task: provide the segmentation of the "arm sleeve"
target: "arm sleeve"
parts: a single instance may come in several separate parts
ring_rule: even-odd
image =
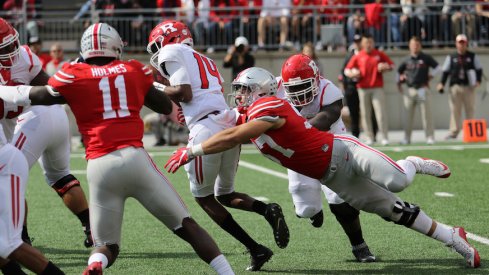
[[[450,55],[448,55],[445,60],[442,67],[442,76],[440,82],[440,83],[445,84],[448,78],[450,67]]]
[[[169,78],[170,84],[173,86],[179,85],[188,84],[190,85],[191,83],[188,72],[184,66],[178,62],[174,61],[167,61],[162,64],[166,69],[170,77]]]
[[[380,53],[382,60],[383,61],[389,64],[390,66],[391,64],[391,69],[393,64],[394,66],[394,62],[383,52],[380,52]]]
[[[482,68],[479,57],[476,55],[474,55],[474,66],[476,73],[476,78],[479,83],[481,82],[482,78]]]
[[[406,61],[404,60],[399,66],[397,72],[400,74],[404,73],[406,69]]]
[[[345,69],[351,69],[357,67],[357,55],[353,56],[352,57],[348,62],[345,67]]]

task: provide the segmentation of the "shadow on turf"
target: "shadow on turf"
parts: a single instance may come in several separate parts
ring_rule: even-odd
[[[403,274],[410,275],[414,274],[418,275],[427,274],[425,275],[441,274],[445,275],[452,274],[488,274],[488,270],[482,261],[482,267],[478,269],[472,269],[464,267],[463,259],[420,259],[398,260],[381,260],[376,263],[359,263],[355,261],[346,261],[352,265],[351,269],[312,269],[289,269],[285,270],[275,269],[271,270],[266,266],[261,270],[264,272],[282,274],[332,274],[336,275],[341,274],[397,274],[395,275]],[[378,264],[385,265],[380,269],[375,269]]]

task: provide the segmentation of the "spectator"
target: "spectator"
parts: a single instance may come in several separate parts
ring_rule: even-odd
[[[401,41],[400,22],[400,18],[402,11],[400,7],[400,1],[398,0],[388,0],[387,2],[389,5],[389,10],[388,8],[387,12],[389,15],[389,20],[391,36],[391,42],[393,42],[395,48],[399,47],[399,42]]]
[[[381,0],[376,0],[372,3],[366,4],[364,7],[365,11],[366,23],[369,33],[373,36],[375,41],[379,42],[379,44],[383,44],[385,41],[385,37],[384,10],[383,5]]]
[[[315,5],[315,0],[293,0],[292,19],[291,24],[292,40],[293,38],[295,48],[299,51],[301,47],[300,45],[307,42],[313,41],[313,9],[307,6]]]
[[[362,124],[367,136],[366,144],[373,144],[374,138],[373,126],[371,122],[372,104],[375,111],[379,128],[382,134],[381,145],[388,145],[388,129],[387,114],[385,100],[385,93],[383,87],[384,84],[382,74],[393,69],[393,62],[384,52],[376,50],[374,40],[371,36],[367,35],[363,37],[361,42],[362,48],[358,54],[353,56],[346,66],[344,72],[347,77],[354,78],[358,78],[357,86],[359,94],[359,98]]]
[[[254,66],[255,62],[254,57],[250,54],[250,50],[249,43],[246,37],[241,36],[236,38],[234,45],[229,47],[227,55],[224,57],[223,68],[232,68],[232,79],[235,79],[238,73],[246,69]]]
[[[467,50],[468,44],[467,36],[463,34],[459,34],[456,38],[456,52],[447,56],[442,67],[442,77],[440,82],[437,87],[439,92],[443,94],[445,82],[450,78],[449,87],[450,85],[450,92],[449,105],[451,113],[449,134],[446,138],[447,140],[456,139],[462,127],[462,120],[461,118],[462,106],[465,110],[465,118],[468,119],[474,118],[475,98],[475,88],[481,85],[482,69],[478,56],[474,53]]]
[[[63,49],[60,43],[55,43],[51,46],[50,51],[50,55],[51,59],[46,65],[45,72],[49,75],[51,76],[55,74],[65,63],[69,61],[70,60],[65,59]]]
[[[209,24],[210,8],[209,10],[210,4],[210,0],[199,0],[197,6],[197,17],[193,24],[195,32],[195,41],[197,45],[209,45]]]
[[[325,75],[323,73],[323,67],[319,59],[316,54],[315,48],[311,42],[307,42],[303,47],[302,49],[302,53],[305,55],[309,56],[316,64],[319,70],[319,74],[321,75]]]
[[[32,36],[28,38],[28,46],[32,52],[38,56],[40,60],[42,65],[42,69],[45,70],[47,63],[51,60],[51,56],[49,54],[41,52],[42,50],[42,42],[40,38],[36,36]]]
[[[400,0],[403,14],[400,19],[402,42],[408,42],[411,37],[415,36],[424,39],[426,35],[423,25],[425,8],[424,4],[424,0]]]
[[[249,39],[250,44],[254,45],[257,44],[257,22],[260,11],[261,4],[262,0],[237,0],[238,6],[242,9],[244,9],[243,12],[238,15],[241,19],[241,23],[243,32],[239,34],[246,37]]]
[[[454,35],[466,34],[471,41],[476,45],[475,38],[475,9],[473,4],[466,4],[467,1],[457,0],[452,0],[452,4],[448,5],[452,14],[451,18]],[[465,26],[465,29],[462,28]]]
[[[272,42],[273,45],[275,41],[273,30],[276,24],[277,19],[279,19],[280,29],[280,33],[279,44],[280,49],[284,49],[286,47],[288,34],[288,17],[290,16],[290,12],[291,0],[263,0],[263,4],[259,19],[258,20],[258,47],[261,49],[265,48],[265,41],[267,32],[273,36],[268,38],[267,42]]]
[[[428,11],[425,15],[425,19],[426,41],[431,42],[435,47],[439,45],[440,41],[446,41],[450,40],[450,31],[451,27],[449,23],[447,14],[449,7],[445,4],[451,2],[451,0],[425,0],[426,7]]]
[[[236,20],[237,11],[234,9],[229,10],[225,8],[232,8],[237,6],[234,0],[210,0],[212,9],[211,8],[209,16],[210,22],[209,29],[210,43],[213,47],[218,46],[222,46],[231,44],[233,39],[235,23],[232,21]],[[207,52],[210,53],[215,50],[212,48],[208,48]]]
[[[477,0],[475,7],[476,12],[479,17],[480,35],[480,41],[486,46],[489,39],[489,0]]]
[[[370,2],[366,0],[351,0],[351,5],[355,8],[351,8],[350,13],[351,14],[348,18],[346,23],[347,35],[347,43],[353,43],[353,38],[355,34],[361,34],[365,33],[364,23],[365,21],[365,14],[364,9],[360,8],[362,4],[363,5]]]
[[[398,67],[399,78],[398,87],[401,94],[403,94],[403,99],[407,114],[405,126],[405,137],[401,144],[411,144],[411,139],[412,127],[414,114],[416,109],[416,105],[420,105],[423,127],[425,131],[427,144],[434,144],[434,132],[431,105],[431,92],[428,85],[431,78],[438,69],[438,63],[434,60],[432,56],[426,54],[421,51],[422,48],[421,41],[418,37],[412,37],[409,42],[409,48],[410,54]],[[408,88],[407,93],[404,93],[401,85],[403,83],[407,84]],[[435,70],[430,74],[429,71],[429,66]]]

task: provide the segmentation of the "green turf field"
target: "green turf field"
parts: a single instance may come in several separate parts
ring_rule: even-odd
[[[405,200],[417,204],[429,215],[440,222],[451,225],[463,225],[467,231],[481,237],[480,241],[468,240],[479,250],[482,261],[482,268],[475,270],[465,268],[463,258],[440,243],[401,226],[386,222],[375,215],[363,213],[361,217],[365,239],[378,259],[377,263],[363,264],[355,262],[347,239],[326,204],[325,221],[322,228],[313,228],[307,220],[296,218],[287,186],[287,181],[278,175],[272,175],[243,166],[238,170],[236,190],[281,204],[289,226],[291,239],[287,249],[280,249],[275,245],[270,227],[264,218],[252,213],[235,210],[230,210],[235,218],[255,240],[271,248],[275,253],[270,262],[266,263],[259,274],[489,274],[489,175],[489,164],[480,162],[480,159],[489,158],[489,146],[485,145],[466,148],[460,146],[446,149],[434,147],[399,147],[410,151],[400,151],[392,147],[380,148],[395,160],[411,155],[416,155],[443,160],[451,168],[452,176],[445,180],[418,175],[412,185],[399,195]],[[212,269],[196,256],[190,246],[178,238],[148,213],[133,198],[126,202],[121,252],[116,263],[106,270],[105,274],[214,274]],[[68,274],[81,274],[86,265],[90,250],[83,247],[83,234],[78,220],[62,204],[56,193],[45,184],[40,168],[36,165],[31,171],[27,195],[29,206],[29,233],[34,239],[33,244]],[[186,175],[182,169],[174,175],[168,176],[188,206],[193,216],[214,238],[237,274],[249,274],[245,269],[249,262],[249,255],[245,253],[245,248],[217,226],[210,219],[196,204],[190,194]],[[285,169],[264,158],[247,145],[241,157],[242,161],[284,173]],[[86,163],[80,150],[72,155],[72,169],[87,191],[85,170]],[[153,150],[155,162],[162,168],[172,149],[163,149],[159,151]],[[437,196],[437,191],[454,195],[450,197]]]

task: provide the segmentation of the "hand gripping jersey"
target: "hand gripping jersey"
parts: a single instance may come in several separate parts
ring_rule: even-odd
[[[331,104],[343,98],[343,95],[340,89],[336,86],[329,80],[320,76],[319,89],[318,94],[311,103],[302,107],[299,111],[301,115],[307,119],[313,118],[323,107]],[[346,133],[346,128],[340,116],[336,122],[331,125],[329,132],[336,134],[342,134]],[[277,97],[284,99],[286,99],[285,89],[283,85],[282,86],[283,81],[281,77],[277,77],[278,88],[277,93]]]
[[[125,61],[116,60],[103,66],[90,65],[85,63],[68,63],[49,80],[49,84],[66,99],[74,114],[86,148],[86,159],[93,159],[119,149],[131,146],[142,147],[143,127],[143,122],[140,117],[140,111],[144,103],[145,97],[153,81],[152,70],[135,60]]]
[[[188,103],[180,102],[185,118],[187,126],[191,129],[198,120],[212,112],[225,110],[229,109],[223,94],[222,85],[223,80],[214,61],[192,49],[190,46],[183,44],[168,44],[160,52],[158,58],[158,63],[161,67],[162,62],[175,62],[185,69],[190,77],[190,83],[175,83],[169,78],[171,86],[185,84],[190,84],[193,94],[192,100]]]
[[[247,120],[250,121],[256,119],[268,121],[274,121],[280,118],[286,119],[286,123],[281,128],[274,130],[269,130],[252,141],[262,154],[285,167],[312,178],[321,179],[325,174],[330,164],[333,145],[333,135],[329,133],[320,131],[309,124],[306,119],[299,115],[295,108],[286,101],[275,97],[264,97],[255,101],[247,110]]]

